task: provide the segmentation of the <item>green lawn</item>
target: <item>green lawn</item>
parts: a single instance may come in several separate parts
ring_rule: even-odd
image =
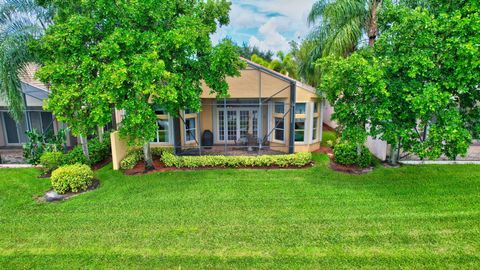
[[[298,170],[214,170],[159,173],[146,176],[127,177],[106,167],[96,173],[103,183],[99,189],[64,202],[51,204],[33,202],[32,198],[49,188],[49,180],[35,178],[39,173],[33,169],[0,169],[0,269],[22,268],[53,269],[145,268],[176,269],[289,269],[390,268],[463,268],[478,269],[480,265],[480,166],[427,166],[392,168],[379,168],[367,175],[345,175],[328,170],[326,155],[316,155],[317,164],[314,168]]]

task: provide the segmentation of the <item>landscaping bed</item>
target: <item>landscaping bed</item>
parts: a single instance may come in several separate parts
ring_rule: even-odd
[[[155,154],[153,160],[154,169],[146,171],[140,148],[131,150],[120,164],[121,168],[126,175],[130,175],[157,172],[178,170],[217,169],[233,168],[242,169],[292,169],[305,168],[312,165],[312,157],[311,153],[301,153],[277,155],[245,156],[177,156],[173,154],[173,150],[168,148],[157,148],[153,151]]]

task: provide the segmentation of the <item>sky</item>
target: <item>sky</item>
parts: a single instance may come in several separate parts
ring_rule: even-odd
[[[256,46],[263,50],[282,51],[287,52],[290,47],[288,43],[292,40],[299,41],[306,37],[308,31],[307,16],[315,0],[233,0],[230,13],[230,24],[219,29],[211,38],[215,43],[224,38],[229,37],[240,45],[244,42],[252,46]]]

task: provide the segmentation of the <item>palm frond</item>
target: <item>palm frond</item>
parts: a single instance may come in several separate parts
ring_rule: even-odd
[[[4,0],[0,5],[0,95],[7,104],[11,115],[17,121],[21,120],[24,107],[23,95],[21,89],[21,81],[19,75],[24,72],[27,65],[35,60],[34,54],[30,51],[29,44],[33,39],[37,39],[43,35],[47,26],[51,23],[51,16],[53,13],[51,8],[44,8],[37,5],[34,0]]]

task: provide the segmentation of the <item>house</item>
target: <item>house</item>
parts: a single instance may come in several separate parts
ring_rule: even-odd
[[[41,133],[53,132],[57,132],[63,125],[57,122],[51,112],[47,112],[42,108],[43,102],[48,96],[49,91],[44,84],[34,79],[34,74],[38,68],[36,65],[29,65],[21,75],[20,77],[22,94],[24,98],[24,105],[25,109],[23,119],[17,124],[11,117],[8,112],[7,104],[0,97],[0,148],[8,148],[12,149],[19,148],[28,141],[25,132],[31,130],[35,129]]]
[[[169,116],[162,108],[156,108],[158,130],[156,139],[151,143],[151,147],[162,146],[173,146],[177,154],[184,155],[213,154],[268,154],[313,151],[319,149],[322,136],[324,100],[317,93],[315,88],[281,74],[245,59],[247,67],[241,71],[241,76],[227,79],[229,86],[229,98],[217,99],[206,85],[203,85],[203,92],[201,96],[202,106],[201,112],[197,113],[188,110],[180,112],[180,117]],[[112,135],[112,154],[114,169],[118,169],[120,162],[126,154],[127,146],[121,139],[116,131]],[[122,113],[117,111],[117,122],[121,122]]]

